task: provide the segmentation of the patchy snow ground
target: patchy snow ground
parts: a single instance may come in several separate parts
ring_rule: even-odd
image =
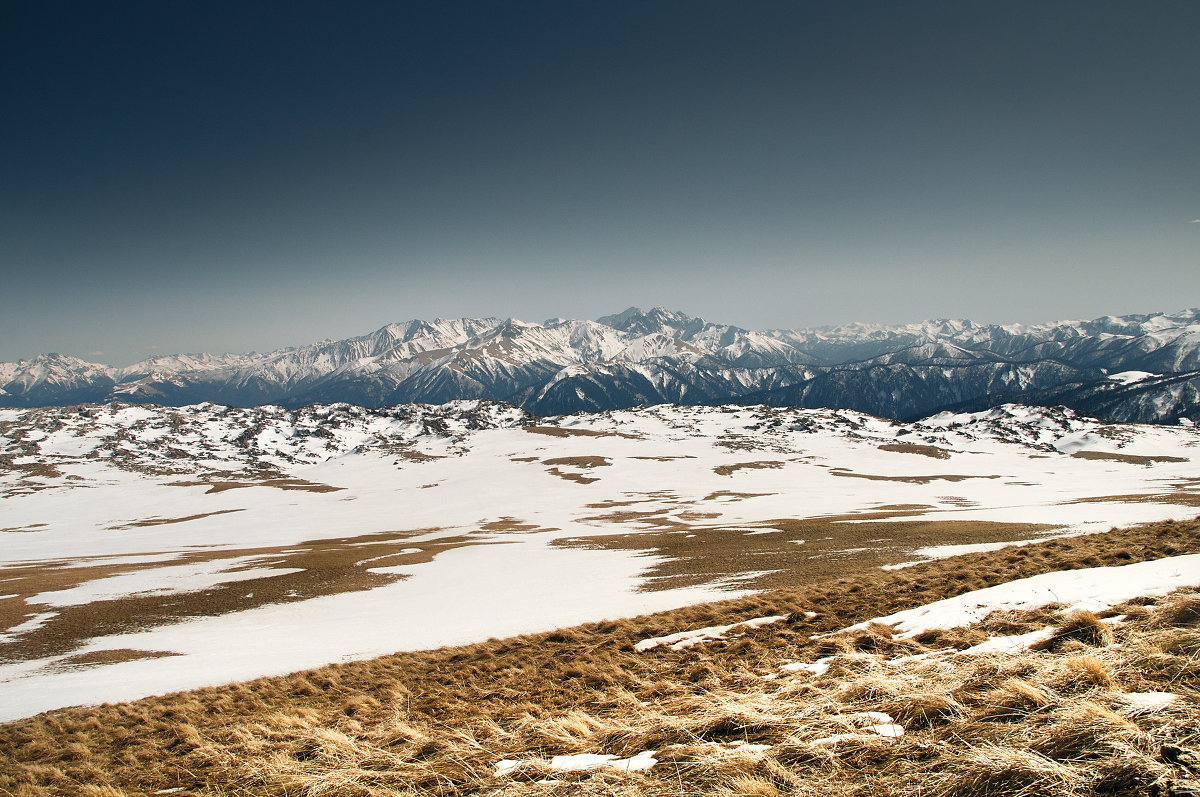
[[[1063,604],[1067,611],[1102,611],[1134,598],[1162,596],[1182,587],[1200,586],[1200,554],[1190,554],[1114,567],[1100,567],[1047,573],[974,591],[851,626],[845,630],[865,628],[872,623],[892,626],[900,636],[910,638],[930,630],[968,626],[981,621],[994,611],[1018,611],[1034,609],[1051,604]],[[1040,641],[1042,631],[1013,637],[998,638],[992,647],[979,646],[973,650],[1010,649]]]
[[[113,406],[3,411],[0,424],[0,617],[13,618],[0,635],[0,721],[80,702],[112,701],[277,673],[400,650],[428,648],[659,610],[738,593],[738,577],[676,589],[638,591],[662,556],[639,550],[561,544],[567,540],[672,532],[701,543],[706,532],[728,530],[761,545],[778,538],[795,551],[810,547],[771,525],[779,519],[832,518],[849,530],[857,517],[880,522],[926,519],[1059,524],[1056,534],[1083,533],[1129,523],[1194,517],[1199,480],[1200,429],[1102,424],[1067,411],[1009,407],[900,424],[850,411],[666,406],[538,421],[511,407],[461,401],[444,407],[412,406],[373,411],[341,404],[307,409]],[[31,657],[13,652],[83,601],[130,601],[238,590],[240,609],[81,639],[73,649]],[[283,595],[264,602],[262,585],[325,565],[322,558],[357,546],[364,552],[347,571],[387,582],[301,599]],[[79,655],[115,650],[172,652],[180,655],[84,666],[74,662]],[[905,547],[900,539],[894,563],[958,553],[986,543]]]

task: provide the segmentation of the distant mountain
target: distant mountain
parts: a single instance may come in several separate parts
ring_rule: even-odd
[[[850,408],[885,417],[913,420],[945,409],[978,410],[1004,403],[1061,404],[1111,420],[1168,423],[1184,418],[1200,422],[1200,310],[1023,326],[941,320],[900,326],[854,324],[823,329],[751,331],[657,308],[646,312],[634,308],[593,321],[554,319],[540,324],[490,318],[394,323],[365,336],[261,354],[165,356],[118,369],[56,354],[0,365],[0,406],[23,407],[118,401],[180,406],[206,401],[235,406],[274,404],[293,407],[341,401],[374,408],[412,402],[439,403],[466,398],[505,401],[540,415],[627,408],[644,404],[762,403],[777,406]]]

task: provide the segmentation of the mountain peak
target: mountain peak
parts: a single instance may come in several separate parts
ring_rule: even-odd
[[[669,332],[673,335],[689,330],[694,330],[705,325],[702,319],[694,318],[680,311],[672,311],[660,306],[655,306],[646,312],[637,307],[630,307],[621,313],[598,318],[596,322],[627,333],[644,335],[648,334]]]
[[[639,307],[631,306],[620,313],[601,317],[596,319],[597,323],[617,329],[623,329],[623,327],[636,319],[643,318],[645,314]]]

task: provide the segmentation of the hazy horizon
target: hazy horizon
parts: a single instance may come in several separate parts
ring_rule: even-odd
[[[182,5],[132,1],[104,7],[51,2],[0,9],[0,83],[5,109],[0,144],[9,155],[0,184],[0,362],[56,351],[118,366],[163,353],[264,351],[362,335],[391,322],[440,317],[588,318],[659,305],[749,329],[808,328],[857,322],[895,324],[942,318],[1027,324],[1200,306],[1200,108],[1186,88],[1200,81],[1200,5],[1173,0],[1131,4],[1104,0],[1022,1],[988,6],[955,2],[565,3],[531,1],[499,5],[399,2]]]

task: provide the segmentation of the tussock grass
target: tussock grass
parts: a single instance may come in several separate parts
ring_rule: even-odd
[[[1190,777],[1184,762],[1200,759],[1200,596],[1195,590],[1116,607],[1111,618],[1050,608],[993,615],[978,626],[898,639],[882,625],[831,635],[840,628],[957,592],[1053,570],[1135,561],[1200,550],[1200,521],[1141,527],[922,564],[899,571],[826,578],[803,589],[773,592],[647,616],[428,652],[406,653],[283,676],[116,705],[59,711],[0,726],[0,796],[132,797],[172,788],[182,795],[317,797],[572,795],[862,796],[1142,795]],[[780,613],[789,619],[675,652],[664,647],[638,654],[633,645],[645,638]],[[990,636],[1020,633],[1053,626],[1049,642],[1015,654],[955,654]],[[555,765],[555,756],[601,753],[625,760],[651,749],[657,764],[649,770],[627,771],[611,765],[573,771]],[[1149,708],[1126,697],[1131,692],[1170,692],[1179,698]],[[819,675],[783,665],[825,659]],[[504,759],[520,762],[499,775],[496,764]]]

